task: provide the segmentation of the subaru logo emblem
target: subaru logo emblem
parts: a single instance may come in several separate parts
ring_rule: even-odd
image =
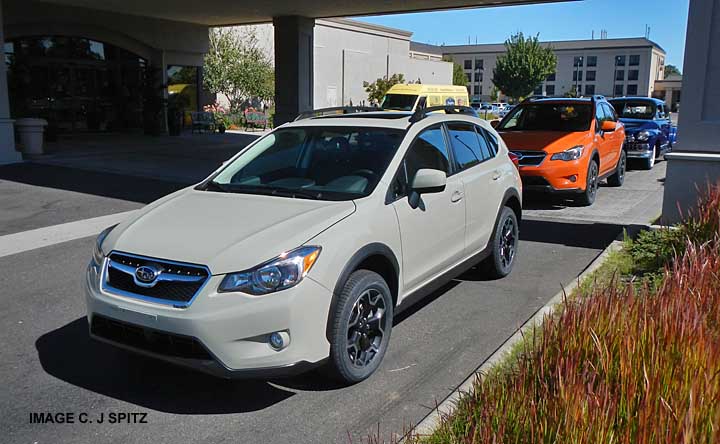
[[[139,266],[135,271],[135,277],[137,281],[144,284],[148,284],[153,283],[160,274],[163,271],[154,266],[150,265]]]

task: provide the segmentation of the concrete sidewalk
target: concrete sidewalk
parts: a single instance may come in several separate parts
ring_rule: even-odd
[[[47,153],[30,159],[34,163],[67,167],[82,170],[105,172],[144,177],[181,183],[194,183],[203,179],[223,162],[235,154],[265,132],[228,132],[224,134],[196,134],[184,133],[179,136],[164,136],[152,137],[143,135],[121,134],[80,135],[73,138],[47,144]]]

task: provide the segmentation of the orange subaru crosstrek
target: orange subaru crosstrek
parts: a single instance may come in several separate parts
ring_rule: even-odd
[[[588,98],[546,98],[525,100],[500,121],[493,123],[511,152],[517,156],[525,191],[542,191],[569,195],[579,205],[591,205],[595,200],[600,181],[606,178],[609,186],[621,186],[624,182],[627,160],[624,149],[625,131],[613,108],[602,95]]]

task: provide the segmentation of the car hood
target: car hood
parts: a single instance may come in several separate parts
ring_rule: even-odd
[[[585,145],[590,143],[593,138],[589,131],[577,132],[543,131],[505,131],[499,133],[510,150],[543,150],[549,153],[554,153],[566,150],[578,145]]]
[[[205,265],[209,267],[212,274],[222,274],[251,268],[284,252],[300,246],[321,232],[354,212],[355,204],[351,201],[336,202],[245,194],[208,192],[187,189],[169,196],[143,209],[133,218],[120,224],[112,231],[103,244],[104,252],[119,251],[162,259]]]
[[[626,118],[622,118],[618,119],[625,125],[626,133],[634,133],[642,130],[659,129],[659,125],[654,121],[650,120],[636,119]]]

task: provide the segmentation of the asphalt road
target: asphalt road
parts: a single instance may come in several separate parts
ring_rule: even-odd
[[[526,203],[530,214],[536,206],[551,205],[559,208],[541,210],[567,213],[564,219],[536,213],[522,224],[520,256],[511,277],[488,282],[476,271],[468,272],[397,316],[389,351],[376,376],[349,388],[336,387],[317,372],[287,380],[267,381],[224,381],[139,357],[93,342],[88,338],[81,284],[94,239],[84,238],[0,258],[0,296],[3,308],[0,312],[1,351],[0,376],[4,388],[0,395],[0,441],[10,443],[137,443],[151,441],[157,443],[198,442],[308,443],[357,441],[379,430],[384,439],[421,420],[436,401],[440,401],[565,284],[573,280],[621,230],[621,226],[601,221],[575,221],[564,205],[539,201]],[[26,171],[37,166],[25,165],[10,172],[0,168],[0,235],[51,224],[135,208],[178,185],[117,176],[107,183],[107,173],[96,177],[75,172],[78,184],[72,186],[45,178],[45,182]],[[75,424],[32,424],[29,415],[42,412],[74,412]],[[147,413],[144,424],[107,424],[109,413]],[[655,173],[637,173],[635,186],[651,189],[655,198],[663,192]],[[95,422],[104,413],[106,423],[78,424],[78,414],[87,412]],[[40,204],[52,196],[57,199],[56,209],[43,211]],[[612,199],[634,199],[634,187],[628,187],[626,193]],[[44,170],[42,175],[53,177],[65,170]],[[12,189],[18,192],[13,199],[3,192]],[[599,201],[599,209],[613,210]],[[34,218],[31,208],[40,205]]]

